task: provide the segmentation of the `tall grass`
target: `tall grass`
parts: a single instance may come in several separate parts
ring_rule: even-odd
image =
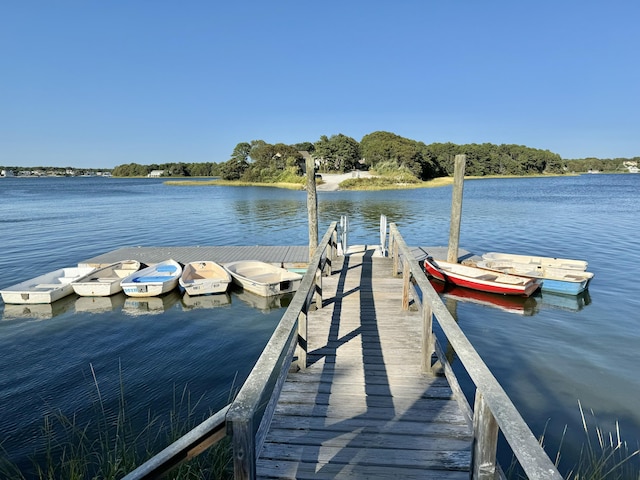
[[[629,479],[640,480],[640,471],[637,464],[630,461],[635,457],[640,456],[640,447],[632,451],[626,441],[622,441],[618,422],[615,423],[615,432],[605,433],[596,423],[593,434],[590,429],[582,404],[578,401],[583,429],[586,439],[581,449],[576,465],[565,477],[569,480],[594,480],[609,479],[618,480]],[[594,413],[591,409],[591,420],[596,421]],[[560,459],[560,454],[556,460],[557,464]]]
[[[165,422],[160,416],[149,413],[143,427],[137,432],[129,416],[121,379],[117,412],[111,412],[106,408],[92,364],[90,365],[97,399],[93,405],[95,412],[94,418],[80,425],[75,415],[68,417],[60,411],[44,417],[40,449],[30,457],[31,468],[21,468],[10,460],[5,451],[0,452],[0,478],[49,480],[59,479],[72,480],[100,479],[113,480],[121,478],[151,457],[159,450],[181,437],[203,420],[195,418],[195,409],[200,401],[193,403],[190,394],[185,387],[179,396],[174,392],[173,406]],[[222,479],[231,478],[231,458],[229,442],[222,441],[194,459],[177,467],[168,474],[167,478],[194,479]]]
[[[623,439],[622,441],[618,421],[615,425],[615,432],[605,433],[598,424],[594,413],[591,409],[590,423],[588,422],[582,404],[578,402],[583,432],[585,439],[575,460],[571,460],[567,472],[560,472],[566,480],[640,480],[640,465],[632,461],[640,456],[640,446],[633,451]],[[514,456],[505,476],[510,479],[526,479]],[[555,457],[555,467],[561,469],[562,451],[565,437],[567,433],[567,426],[565,425]],[[545,433],[539,439],[540,444],[544,447]]]

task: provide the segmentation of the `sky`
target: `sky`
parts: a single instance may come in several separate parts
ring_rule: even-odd
[[[370,132],[385,131],[428,144],[436,142],[515,144],[552,151],[565,159],[640,157],[640,1],[634,0],[582,1],[566,0],[396,0],[250,1],[178,0],[19,0],[0,3],[0,166],[51,166],[104,169],[127,163],[143,164],[221,162],[228,160],[237,144],[254,140],[290,144],[316,141],[323,135],[343,134],[359,141]]]

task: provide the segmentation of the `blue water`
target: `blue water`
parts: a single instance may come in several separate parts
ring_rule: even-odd
[[[579,297],[538,296],[519,304],[519,314],[468,301],[447,300],[459,323],[537,435],[545,434],[545,443],[553,455],[566,424],[569,432],[562,448],[568,464],[583,440],[578,401],[604,431],[615,431],[615,421],[634,450],[640,439],[640,377],[636,374],[639,362],[640,256],[638,248],[640,175],[587,175],[561,178],[490,179],[465,182],[460,245],[471,252],[500,251],[585,259],[595,276],[586,294]],[[37,443],[44,415],[57,412],[89,418],[95,413],[98,394],[108,409],[116,410],[122,388],[132,411],[144,419],[150,411],[165,416],[183,391],[187,390],[201,415],[221,408],[246,377],[285,308],[258,304],[233,292],[218,305],[187,306],[177,293],[156,301],[130,301],[120,294],[105,304],[70,297],[50,306],[26,308],[0,304],[0,442],[13,460],[22,464],[42,446]],[[171,187],[156,179],[116,179],[92,178],[0,178],[0,288],[126,246],[217,245],[308,245],[306,193],[270,188],[226,187]],[[446,245],[448,240],[451,187],[432,189],[374,192],[319,192],[320,236],[341,214],[350,216],[350,244],[377,243],[380,213],[397,223],[409,246]]]

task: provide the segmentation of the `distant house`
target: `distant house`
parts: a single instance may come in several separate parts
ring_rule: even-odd
[[[165,172],[165,170],[153,170],[146,176],[149,177],[161,177]]]
[[[4,170],[0,171],[0,176],[3,177],[13,177],[14,175],[13,171],[8,169],[6,170]]]

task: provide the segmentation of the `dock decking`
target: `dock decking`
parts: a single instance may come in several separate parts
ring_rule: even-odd
[[[401,310],[403,279],[391,277],[391,259],[371,256],[370,249],[363,254],[341,257],[335,266],[333,275],[322,279],[324,307],[308,314],[308,368],[288,375],[257,464],[258,478],[378,478],[401,479],[419,478],[458,479],[469,478],[472,433],[445,378],[421,373],[421,321],[418,312]]]

